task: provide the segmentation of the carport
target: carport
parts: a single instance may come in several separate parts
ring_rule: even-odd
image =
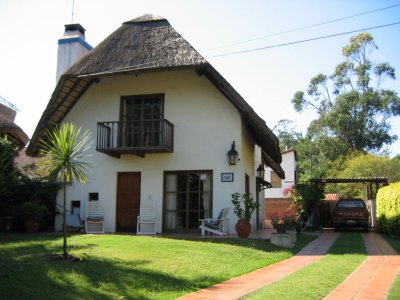
[[[376,196],[377,192],[380,188],[389,184],[388,177],[364,177],[362,178],[329,178],[313,179],[312,182],[314,184],[324,184],[347,183],[358,183],[365,184],[366,186],[367,205],[369,209],[371,217],[370,223],[372,227],[376,228]],[[331,216],[333,208],[337,201],[329,201],[320,211],[320,217],[323,225],[331,225]]]

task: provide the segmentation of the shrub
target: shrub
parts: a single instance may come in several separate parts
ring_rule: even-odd
[[[389,185],[378,190],[376,202],[376,212],[379,230],[384,233],[391,234],[400,235],[400,181]]]
[[[22,219],[23,220],[33,219],[39,223],[41,223],[44,217],[49,213],[47,208],[46,206],[31,202],[24,202],[24,203],[20,205],[17,211],[18,213],[18,217]]]
[[[0,216],[9,216],[13,214],[14,210],[14,201],[13,197],[15,189],[15,187],[18,182],[19,173],[16,167],[14,160],[18,153],[10,141],[0,136]]]
[[[16,166],[15,159],[18,155],[18,152],[12,144],[6,138],[0,137],[0,220],[2,217],[13,218],[13,230],[22,230],[23,225],[21,213],[21,207],[23,208],[26,203],[33,203],[47,208],[45,214],[40,218],[43,222],[43,228],[48,229],[54,227],[55,201],[57,192],[60,188],[60,185],[56,183],[51,183],[39,178],[31,178],[21,173]],[[0,230],[3,230],[2,226],[0,224]]]
[[[247,221],[248,222],[250,222],[251,218],[253,212],[257,209],[258,205],[253,198],[254,197],[250,194],[244,194],[240,195],[239,193],[235,193],[230,196],[232,196],[232,200],[231,200],[234,206],[234,212],[239,219],[243,219]],[[242,207],[242,202],[244,207],[243,209]]]
[[[319,205],[324,196],[322,187],[310,181],[304,181],[306,182],[299,183],[294,186],[293,187],[294,200],[294,204],[301,205],[303,210],[307,215],[311,215],[314,211]]]

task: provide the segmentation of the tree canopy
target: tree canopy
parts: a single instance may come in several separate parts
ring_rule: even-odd
[[[316,109],[319,118],[311,122],[308,131],[316,139],[322,136],[327,140],[332,139],[346,146],[349,151],[378,151],[385,145],[391,144],[397,139],[396,135],[390,133],[391,126],[387,121],[392,117],[400,115],[400,99],[396,92],[382,87],[385,79],[395,79],[395,70],[387,62],[381,63],[373,62],[370,58],[371,52],[378,49],[370,33],[362,33],[351,38],[349,44],[344,47],[342,51],[344,61],[337,65],[332,75],[319,74],[312,78],[305,94],[303,91],[297,91],[292,100],[295,110],[301,112],[305,109]]]

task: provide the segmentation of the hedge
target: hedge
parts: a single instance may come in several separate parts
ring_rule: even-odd
[[[376,201],[376,213],[379,230],[384,233],[400,236],[400,181],[389,185],[378,190]]]

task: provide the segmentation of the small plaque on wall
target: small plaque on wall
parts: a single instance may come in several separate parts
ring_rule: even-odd
[[[233,182],[234,180],[234,173],[221,173],[221,182]]]

